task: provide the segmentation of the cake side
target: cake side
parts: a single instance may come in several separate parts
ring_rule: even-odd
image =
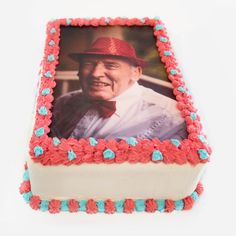
[[[44,166],[28,161],[29,170],[29,174],[31,181],[31,189],[34,194],[39,196],[45,200],[49,200],[55,197],[58,199],[75,199],[79,200],[92,198],[95,200],[102,200],[106,199],[119,200],[128,198],[137,199],[147,199],[151,198],[158,199],[167,199],[176,200],[184,198],[192,193],[196,187],[200,179],[205,168],[205,164],[200,164],[196,166],[192,166],[189,164],[182,165],[172,164],[167,165],[162,163],[158,164],[150,163],[143,164],[139,163],[133,164],[128,163],[118,164],[83,164],[79,166]]]
[[[122,213],[145,212],[153,213],[156,212],[164,212],[168,213],[174,211],[188,210],[192,208],[194,204],[202,193],[203,189],[201,183],[198,183],[195,190],[188,196],[182,199],[175,200],[167,199],[156,199],[152,198],[146,199],[134,199],[128,198],[120,200],[115,201],[111,199],[99,200],[95,200],[92,198],[80,200],[74,199],[64,199],[62,200],[55,198],[47,200],[42,199],[41,197],[32,193],[31,188],[31,184],[29,176],[28,167],[25,163],[25,171],[23,177],[23,181],[20,187],[20,191],[26,203],[29,204],[32,209],[36,210],[40,210],[43,212],[47,211],[52,214],[63,212],[85,212],[89,214],[100,213],[112,214],[115,213]]]

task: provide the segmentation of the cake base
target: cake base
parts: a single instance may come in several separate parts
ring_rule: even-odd
[[[156,199],[152,198],[144,199],[134,199],[130,198],[122,199],[115,201],[110,199],[100,200],[95,200],[91,198],[87,199],[80,200],[76,199],[66,199],[60,200],[55,198],[48,200],[43,199],[39,196],[32,193],[31,189],[31,185],[30,181],[28,167],[26,163],[25,167],[25,171],[23,177],[23,181],[20,187],[20,192],[23,196],[25,202],[29,204],[31,208],[35,210],[48,211],[49,213],[70,212],[85,212],[90,214],[95,213],[104,213],[108,214],[119,213],[148,212],[166,212],[168,213],[174,210],[178,211],[183,210],[187,210],[191,209],[194,203],[202,192],[203,190],[201,183],[198,183],[195,189],[191,194],[182,199],[177,200],[165,199]]]

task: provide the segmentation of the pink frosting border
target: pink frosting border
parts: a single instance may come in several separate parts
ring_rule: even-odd
[[[121,163],[125,162],[136,163],[140,162],[143,163],[151,162],[158,163],[163,162],[167,164],[175,163],[178,164],[184,164],[189,163],[193,165],[208,162],[212,150],[205,140],[203,141],[200,137],[207,138],[202,132],[202,126],[200,122],[200,117],[196,113],[196,109],[193,104],[192,98],[187,89],[180,71],[164,25],[161,20],[145,18],[141,19],[135,18],[130,19],[126,18],[103,18],[84,19],[80,18],[72,19],[60,19],[49,22],[47,26],[47,35],[42,66],[41,80],[38,84],[39,88],[36,107],[35,122],[32,136],[30,142],[30,155],[33,161],[46,165],[57,165],[61,164],[66,165],[78,165],[84,163]],[[164,64],[170,80],[173,86],[173,92],[176,97],[177,102],[177,106],[186,122],[188,134],[188,139],[183,140],[177,148],[170,140],[161,141],[157,139],[147,140],[148,139],[139,140],[136,146],[128,145],[124,139],[118,142],[112,139],[108,140],[98,139],[98,144],[92,147],[88,139],[83,139],[77,140],[72,138],[66,139],[61,139],[59,145],[54,145],[52,138],[47,135],[50,131],[49,127],[51,123],[52,112],[51,112],[53,97],[53,89],[56,85],[55,78],[55,70],[58,63],[60,32],[60,26],[69,26],[67,25],[80,27],[83,26],[105,26],[109,25],[132,26],[152,26],[154,35],[156,38],[156,43],[161,59]],[[152,160],[152,154],[155,150],[159,150],[163,154],[163,159],[159,161]],[[110,159],[104,158],[103,153],[107,149],[113,150],[116,158]],[[72,160],[68,160],[68,152],[72,150],[76,157]],[[39,137],[35,135],[35,131],[43,127],[43,132]],[[201,158],[198,150],[205,150],[207,157]],[[35,147],[39,147],[42,151],[41,155],[36,155],[35,151]],[[42,91],[46,88],[50,88],[49,94],[42,95]],[[39,109],[43,107],[46,114],[40,114]],[[193,120],[191,114],[196,115]],[[50,44],[54,41],[54,45]]]

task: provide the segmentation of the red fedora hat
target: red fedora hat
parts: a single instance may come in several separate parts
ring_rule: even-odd
[[[96,39],[88,49],[83,52],[79,53],[73,53],[69,54],[72,59],[78,61],[83,57],[86,56],[93,55],[108,56],[112,56],[120,58],[128,59],[134,63],[136,65],[144,67],[145,63],[146,62],[142,59],[137,57],[136,52],[133,46],[127,42],[123,40],[111,37],[101,37]]]

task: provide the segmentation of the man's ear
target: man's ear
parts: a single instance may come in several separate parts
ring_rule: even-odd
[[[134,81],[138,81],[140,78],[142,74],[142,68],[139,66],[135,66],[137,67],[133,67],[133,73],[132,80]]]

